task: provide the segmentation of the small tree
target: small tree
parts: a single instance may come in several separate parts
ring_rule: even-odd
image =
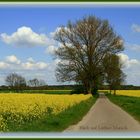
[[[7,85],[10,86],[11,89],[21,90],[22,88],[26,86],[26,81],[24,77],[15,73],[12,73],[8,75],[5,80]]]
[[[45,86],[46,84],[46,82],[42,79],[39,80],[39,85],[41,86]]]
[[[109,84],[110,92],[111,94],[111,90],[114,90],[114,96],[116,93],[116,89],[120,87],[121,83],[122,85],[124,81],[126,76],[123,72],[122,69],[122,63],[120,61],[119,56],[111,54],[108,54],[104,59],[103,66],[104,64],[104,71],[105,81]]]
[[[28,81],[29,86],[34,87],[38,87],[39,85],[39,80],[36,78],[32,79]]]
[[[40,80],[36,78],[35,78],[33,79],[32,79],[28,81],[28,85],[31,87],[35,87],[44,86],[46,85],[46,82],[44,80],[40,79]]]

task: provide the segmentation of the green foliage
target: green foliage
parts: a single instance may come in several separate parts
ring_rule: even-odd
[[[93,96],[98,94],[98,88],[94,87],[92,90],[92,94]]]
[[[78,85],[74,88],[75,89],[71,91],[71,94],[76,94],[85,93],[85,90],[83,86],[82,85]]]

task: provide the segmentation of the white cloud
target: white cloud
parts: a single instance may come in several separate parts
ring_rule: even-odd
[[[50,35],[52,37],[54,37],[56,33],[57,33],[63,28],[61,27],[57,27],[54,32],[51,32]],[[70,32],[70,31],[67,27],[63,27],[64,30]]]
[[[36,65],[31,62],[24,62],[26,63],[22,63],[21,65],[23,69],[32,70],[35,66]]]
[[[33,58],[31,57],[30,57],[26,60],[32,63],[34,63],[35,62]]]
[[[1,61],[0,62],[0,69],[7,69],[9,66],[10,65],[5,62]]]
[[[133,32],[140,32],[140,25],[136,24],[132,24],[131,28]]]
[[[38,69],[42,70],[46,68],[47,68],[47,63],[43,62],[35,62],[37,63],[33,62],[35,63],[31,62],[24,62],[26,63],[22,63],[21,65],[23,69],[28,70],[33,70]]]
[[[46,54],[50,54],[53,55],[57,49],[55,46],[51,45],[52,46],[48,46],[45,51]]]
[[[123,53],[119,53],[118,56],[119,56],[122,63],[124,64],[129,61],[129,57],[125,54]]]
[[[10,55],[12,56],[7,56],[5,60],[4,61],[0,61],[0,69],[10,70],[8,71],[13,70],[13,71],[16,70],[22,70],[20,71],[25,70],[45,70],[47,68],[48,64],[46,62],[40,61],[36,61],[31,57],[28,58],[26,62],[25,60],[25,62],[18,59],[15,55]]]
[[[57,58],[57,59],[54,60],[54,63],[57,65],[61,60]]]
[[[48,65],[44,62],[37,62],[36,65],[39,69],[45,69],[47,66]]]
[[[48,62],[38,61],[34,60],[32,57],[28,57],[30,58],[25,59],[25,61],[20,60],[20,63],[14,63],[8,62],[4,57],[4,59],[0,61],[0,84],[5,84],[5,79],[8,74],[15,72],[23,76],[28,80],[34,78],[42,79],[46,81],[47,84],[64,84],[64,83],[57,82],[55,75],[56,65],[61,61],[58,59],[52,60],[51,62],[47,63]],[[16,56],[15,57],[19,60]]]
[[[19,47],[27,47],[44,46],[45,48],[45,53],[48,54],[54,54],[55,49],[56,50],[60,43],[59,43],[55,40],[53,38],[55,33],[59,31],[62,28],[58,27],[54,32],[51,32],[48,36],[45,34],[40,34],[33,31],[30,27],[23,26],[19,28],[18,28],[16,32],[15,32],[10,35],[9,35],[6,33],[4,33],[0,34],[0,39],[5,43],[12,46]]]
[[[51,32],[50,35],[52,37],[54,37],[56,33],[58,33],[61,29],[61,27],[57,27],[54,32]]]
[[[140,45],[138,44],[134,44],[126,43],[126,45],[125,46],[131,50],[136,51],[140,51]]]
[[[123,69],[126,75],[127,75],[126,82],[127,80],[127,84],[129,84],[140,85],[140,79],[139,81],[140,77],[140,60],[134,59],[134,58],[132,59],[128,57],[129,56],[123,53],[119,53],[121,54],[118,54],[121,60],[124,65],[124,68]]]
[[[17,58],[15,55],[10,55],[12,56],[8,56],[6,57],[6,61],[10,63],[20,64],[20,60],[18,59]]]
[[[57,64],[61,61],[58,59],[56,59],[52,61],[48,63],[47,62],[47,67],[45,69],[41,70],[41,73],[40,70],[36,70],[33,72],[30,67],[30,71],[28,68],[28,74],[25,70],[25,73],[23,73],[27,79],[36,78],[42,79],[46,81],[46,83],[50,85],[53,85],[58,84],[56,85],[60,84],[64,84],[65,83],[57,82],[55,75],[55,72]]]
[[[121,53],[117,55],[119,56],[122,63],[125,67],[126,68],[134,67],[136,65],[140,65],[140,61],[139,61],[136,59],[131,59],[128,57],[129,56],[123,53]]]
[[[45,34],[39,34],[35,32],[29,27],[24,26],[19,28],[18,28],[16,32],[15,32],[10,35],[5,34],[7,33],[2,33],[0,36],[1,36],[1,40],[7,44],[9,45],[13,45],[17,47],[25,46],[27,47],[42,46],[48,46],[46,45],[54,43],[53,40],[49,39]]]

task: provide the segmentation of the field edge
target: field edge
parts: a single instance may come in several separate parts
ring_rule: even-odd
[[[85,116],[92,106],[96,101],[97,97],[90,97],[90,98],[84,101],[81,101],[80,103],[73,106],[60,113],[57,115],[52,115],[48,117],[49,116],[44,116],[38,120],[36,120],[30,123],[26,123],[23,125],[19,127],[17,126],[15,126],[8,131],[13,132],[61,132],[63,131],[71,125],[73,125],[77,123]]]

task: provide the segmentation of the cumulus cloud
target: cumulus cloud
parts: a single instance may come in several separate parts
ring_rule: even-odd
[[[28,70],[40,69],[41,70],[45,69],[47,66],[48,65],[44,62],[35,62],[37,63],[33,62],[24,62],[26,63],[22,63],[21,65],[23,69]]]
[[[129,56],[123,53],[121,53],[117,55],[119,56],[122,63],[125,67],[126,68],[134,67],[136,65],[140,65],[140,61],[139,61],[136,59],[131,59],[128,57]]]
[[[55,85],[56,83],[56,85],[60,84],[58,85],[63,84],[65,83],[57,82],[55,75],[55,72],[57,64],[61,61],[59,59],[55,59],[51,61],[52,62],[47,63],[47,67],[46,68],[41,70],[42,71],[38,70],[35,70],[34,73],[31,69],[29,70],[27,71],[29,72],[25,72],[24,71],[23,76],[24,74],[27,79],[36,78],[45,80],[47,84],[51,85]]]
[[[9,55],[11,56],[7,56],[5,60],[1,61],[0,62],[0,69],[7,69],[8,67],[8,70],[43,70],[47,68],[48,64],[46,62],[40,61],[36,61],[31,57],[28,58],[25,62],[20,60],[14,55]]]
[[[45,34],[41,33],[37,33],[33,31],[30,27],[23,26],[19,28],[18,28],[16,32],[13,32],[13,33],[9,35],[10,34],[4,33],[0,34],[0,37],[1,41],[2,41],[8,45],[14,46],[17,47],[34,47],[38,46],[36,47],[44,46],[45,48],[45,52],[46,54],[50,54],[52,55],[59,45],[59,43],[53,38],[55,33],[59,31],[62,28],[58,27],[54,32],[51,32],[48,36]]]
[[[20,60],[20,63],[17,63],[19,62],[14,60],[19,60],[16,56],[12,55],[9,56],[8,56],[2,60],[0,60],[0,85],[5,84],[5,79],[8,74],[15,72],[23,76],[28,80],[34,78],[42,79],[46,81],[48,78],[49,77],[51,82],[49,82],[49,84],[53,82],[52,81],[51,77],[53,77],[53,80],[56,81],[55,78],[55,72],[54,74],[53,67],[52,68],[52,73],[54,76],[52,76],[50,75],[51,71],[48,70],[48,63],[46,62],[40,61],[36,61],[31,57],[28,58],[24,61]],[[10,57],[13,56],[15,57]]]
[[[9,64],[5,62],[1,61],[0,62],[0,69],[7,69],[9,66]]]
[[[121,61],[124,65],[123,69],[126,75],[127,75],[127,80],[126,78],[127,84],[129,84],[140,85],[140,79],[139,81],[140,77],[140,70],[139,72],[140,68],[140,60],[138,60],[134,58],[132,59],[128,57],[129,56],[123,53],[121,53],[117,55],[119,56]]]
[[[35,62],[33,58],[31,57],[30,57],[26,60],[32,63],[34,63]]]
[[[52,37],[54,37],[56,33],[58,33],[61,29],[61,27],[57,27],[54,32],[51,32],[50,35]]]
[[[46,46],[54,43],[54,40],[53,39],[49,39],[45,34],[39,34],[35,32],[29,27],[24,26],[19,28],[18,28],[16,32],[15,32],[10,35],[6,34],[7,33],[2,33],[0,36],[2,41],[9,45],[12,45],[18,47],[24,46],[28,47],[41,46]]]
[[[52,46],[48,46],[45,51],[46,54],[50,54],[53,55],[57,49],[55,46],[51,45]]]
[[[56,33],[57,33],[63,28],[61,27],[57,27],[54,32],[51,32],[50,35],[52,37],[54,37]],[[67,27],[63,27],[64,30],[70,32],[70,31]]]
[[[131,28],[133,32],[140,32],[140,25],[136,24],[132,24]]]
[[[10,63],[20,64],[20,60],[18,59],[17,58],[15,55],[11,55],[6,57],[6,61]]]

